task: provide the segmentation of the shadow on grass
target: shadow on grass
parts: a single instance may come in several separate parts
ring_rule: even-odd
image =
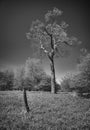
[[[81,96],[79,97],[82,97],[88,99],[90,98],[90,93],[83,93],[79,95]]]

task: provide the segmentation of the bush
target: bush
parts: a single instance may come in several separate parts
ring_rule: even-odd
[[[79,71],[79,73],[75,75],[74,76],[71,82],[72,82],[72,85],[74,89],[78,90],[78,92],[82,94],[85,93],[90,93],[90,54],[86,54],[88,55],[83,56],[81,61],[77,66],[77,67]]]
[[[13,89],[14,77],[14,73],[7,70],[3,70],[5,71],[1,71],[0,74],[0,90],[4,90],[2,91],[7,90],[12,90]]]
[[[61,83],[61,90],[64,91],[75,91],[81,95],[83,95],[83,93],[90,93],[90,54],[88,54],[84,56],[83,57],[81,61],[77,66],[78,72],[75,74],[65,76],[62,82]]]
[[[89,87],[90,82],[87,77],[87,75],[86,75],[82,72],[78,73],[76,76],[75,74],[72,80],[71,81],[72,88],[71,86],[72,90],[76,90],[80,93],[86,93],[90,92],[90,85]]]
[[[66,92],[70,92],[71,90],[70,81],[71,83],[71,75],[70,74],[66,75],[62,80],[61,85],[61,91]]]
[[[83,74],[85,73],[80,72],[78,72],[75,74],[68,75],[64,77],[61,83],[61,91],[68,92],[75,92],[77,96],[78,94],[80,96],[84,94],[82,93],[89,93],[90,91],[90,87],[88,86],[89,82],[88,84],[89,80],[88,82],[87,77],[87,76]]]
[[[39,84],[37,86],[36,85],[34,89],[37,91],[51,91],[51,77],[47,75],[46,75],[43,77],[42,78]]]
[[[25,88],[28,90],[36,90],[38,85],[41,81],[43,76],[46,75],[46,74],[43,69],[40,63],[40,60],[38,59],[32,59],[28,58],[26,61],[25,65],[22,66],[17,69],[16,74],[15,81],[14,85],[15,85],[14,89],[24,90],[22,89]]]
[[[37,91],[51,91],[51,77],[49,75],[45,75],[45,77],[43,77],[39,84],[38,83],[38,87],[37,85],[35,89]],[[57,92],[60,88],[60,86],[57,82],[55,87],[56,91]]]

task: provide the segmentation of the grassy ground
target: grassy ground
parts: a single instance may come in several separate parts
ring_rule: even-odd
[[[23,96],[23,92],[21,91],[9,91],[3,92],[5,91],[1,91],[0,94],[0,130],[90,130],[90,99],[86,99],[75,97],[74,97],[68,93],[68,94],[63,93],[57,94],[53,94],[41,92],[27,92],[29,105],[30,109],[30,113],[26,113],[26,111],[24,107]]]

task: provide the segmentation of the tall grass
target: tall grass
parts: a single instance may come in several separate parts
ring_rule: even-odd
[[[69,93],[65,94],[64,93],[56,94],[52,94],[45,92],[29,92],[27,93],[30,110],[30,111],[31,112],[27,113],[24,106],[23,96],[22,91],[9,91],[3,92],[4,91],[0,92],[0,130],[89,130],[90,128],[90,99],[83,99],[78,97],[76,98],[72,97]]]

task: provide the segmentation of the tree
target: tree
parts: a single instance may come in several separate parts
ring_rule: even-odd
[[[87,53],[85,56],[84,55],[80,64],[77,65],[79,66],[77,66],[81,74],[81,78],[80,78],[83,84],[82,87],[86,88],[84,87],[88,88],[86,89],[90,91],[90,53]]]
[[[4,72],[2,71],[0,71],[0,90],[6,90],[6,85],[7,85],[6,81],[6,77]]]
[[[5,73],[7,78],[7,86],[9,90],[13,90],[14,78],[14,72],[12,71],[8,71],[8,69]]]
[[[17,90],[23,90],[24,85],[23,87],[24,74],[24,66],[21,66],[17,68],[15,73],[14,84],[14,89]]]
[[[28,80],[29,81],[30,80],[32,84],[33,88],[31,89],[34,89],[34,86],[38,85],[42,79],[43,76],[46,75],[46,74],[43,69],[40,63],[40,60],[38,59],[33,58],[33,59],[28,58],[26,61],[25,66],[25,76]]]
[[[46,75],[43,76],[41,82],[38,84],[37,89],[37,90],[44,91],[51,91],[51,77],[50,76],[46,74]]]
[[[76,43],[77,39],[78,38],[73,37],[69,37],[67,34],[67,29],[66,29],[68,25],[64,22],[61,21],[60,25],[59,23],[58,25],[57,19],[59,22],[58,17],[62,15],[62,11],[58,10],[60,9],[55,8],[51,11],[48,11],[45,15],[45,21],[44,23],[39,20],[34,21],[31,25],[30,30],[27,34],[27,38],[33,40],[37,41],[38,44],[39,42],[38,46],[47,56],[49,58],[51,71],[51,92],[54,93],[55,93],[55,84],[56,82],[55,75],[54,58],[58,55],[63,56],[65,53],[65,45],[67,45],[72,46],[75,41]]]
[[[80,62],[77,66],[78,70],[87,74],[88,76],[89,78],[90,75],[90,53],[88,53],[86,54],[81,57],[81,61]],[[88,74],[89,74],[89,75],[88,75]]]
[[[0,71],[0,90],[12,90],[13,88],[14,78],[14,74],[11,70],[10,72],[7,68],[7,70]]]
[[[27,86],[26,82],[27,84],[27,80],[25,76],[25,66],[23,66],[25,65],[21,66],[18,68],[17,68],[14,81],[14,89],[18,90],[16,89],[21,90],[23,90],[23,97],[26,110],[28,113],[30,111],[28,103],[26,90],[27,90],[29,86]]]
[[[27,90],[29,86],[33,89],[30,90],[34,90],[36,85],[37,87],[38,85],[42,79],[42,75],[43,77],[45,75],[45,71],[44,73],[42,66],[40,64],[40,60],[36,59],[32,59],[28,58],[26,61],[24,68],[24,80],[23,78],[24,82],[24,100],[27,112],[31,111],[29,109],[29,108],[27,100],[26,90]]]
[[[69,90],[78,92],[79,96],[83,96],[84,93],[88,94],[89,92],[90,94],[90,53],[84,53],[84,54],[80,56],[80,58],[79,62],[77,66],[78,71],[69,78],[69,77],[68,75],[67,80],[69,84]]]
[[[16,86],[15,84],[16,88],[18,84],[18,88],[21,90],[23,90],[23,95],[25,107],[27,112],[28,112],[30,111],[27,98],[27,92],[25,91],[30,90],[34,90],[34,86],[37,85],[38,85],[41,80],[43,75],[45,75],[45,71],[44,73],[43,69],[40,64],[40,60],[36,59],[32,59],[28,58],[23,66],[22,66],[17,69],[16,80],[15,79],[16,84],[15,82]]]

